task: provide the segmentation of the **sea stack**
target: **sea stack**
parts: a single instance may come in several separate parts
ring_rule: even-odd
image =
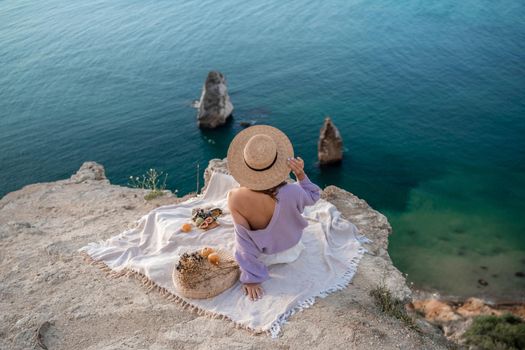
[[[343,156],[343,143],[342,138],[339,131],[333,123],[330,117],[326,116],[324,122],[324,124],[320,131],[320,135],[318,143],[318,157],[320,165],[324,165],[336,163],[341,161]]]
[[[202,91],[201,97],[199,102],[197,122],[198,126],[202,128],[215,128],[226,123],[227,119],[231,116],[233,110],[233,106],[230,100],[227,90],[226,81],[224,75],[217,71],[210,71],[208,75]]]

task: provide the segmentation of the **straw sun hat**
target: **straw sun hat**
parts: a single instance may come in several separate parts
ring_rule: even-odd
[[[227,154],[227,164],[229,172],[240,185],[255,190],[261,190],[268,189],[277,185],[286,179],[291,171],[287,163],[287,158],[294,157],[293,147],[291,142],[284,132],[272,126],[266,125],[255,125],[247,128],[238,133],[230,143]]]

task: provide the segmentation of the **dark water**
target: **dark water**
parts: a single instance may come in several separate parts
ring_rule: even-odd
[[[33,182],[52,181],[69,177],[87,159],[102,163],[112,183],[126,185],[129,175],[139,175],[152,168],[168,172],[168,188],[183,194],[196,190],[196,164],[200,164],[200,178],[209,158],[224,158],[230,141],[241,128],[237,122],[246,119],[276,126],[288,134],[298,155],[305,159],[307,173],[322,187],[333,183],[356,194],[387,215],[394,229],[390,251],[394,262],[416,285],[458,295],[490,295],[502,298],[524,298],[525,280],[514,274],[525,270],[525,21],[524,1],[442,1],[433,4],[423,1],[369,1],[296,2],[264,1],[249,5],[242,1],[192,1],[179,4],[169,1],[118,1],[67,2],[63,1],[2,1],[0,10],[0,196]],[[234,108],[234,121],[220,129],[205,132],[196,128],[196,111],[189,106],[199,95],[208,70],[217,69],[226,75]],[[345,141],[345,160],[340,167],[320,170],[316,164],[317,140],[324,116],[331,115]],[[489,283],[484,288],[477,281],[481,278]]]

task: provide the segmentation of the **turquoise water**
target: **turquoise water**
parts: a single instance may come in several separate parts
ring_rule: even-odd
[[[494,1],[379,1],[286,2],[266,1],[249,4],[244,1],[190,1],[183,4],[170,1],[91,1],[83,4],[67,1],[1,1],[0,5],[0,196],[33,182],[52,181],[69,177],[87,159],[102,163],[112,183],[126,185],[128,177],[154,168],[168,172],[168,188],[183,194],[196,189],[196,167],[199,163],[202,186],[202,172],[210,158],[223,158],[234,135],[242,129],[238,122],[245,119],[278,127],[289,135],[311,178],[322,187],[333,183],[354,193],[388,216],[395,232],[391,237],[391,255],[395,263],[417,287],[434,288],[455,295],[487,295],[502,298],[524,298],[525,280],[514,274],[525,270],[525,50],[525,4],[522,0]],[[226,75],[234,108],[234,120],[218,130],[198,130],[191,102],[199,97],[208,70],[217,69]],[[326,115],[330,115],[344,137],[345,159],[340,167],[321,170],[315,162],[318,132]],[[488,286],[479,286],[478,278],[486,279]]]

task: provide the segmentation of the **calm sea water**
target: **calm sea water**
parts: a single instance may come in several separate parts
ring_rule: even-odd
[[[52,181],[69,177],[87,159],[102,163],[112,183],[126,185],[129,175],[139,175],[152,168],[168,172],[168,188],[183,194],[196,190],[197,163],[201,174],[210,158],[224,158],[231,139],[241,128],[238,122],[245,119],[276,126],[288,134],[312,179],[322,187],[333,184],[351,191],[387,215],[394,228],[390,252],[394,262],[417,287],[434,288],[455,295],[487,295],[502,298],[524,298],[525,279],[515,275],[525,269],[525,3],[521,0],[499,2],[478,0],[428,2],[424,1],[261,1],[250,5],[244,1],[91,1],[83,3],[62,0],[34,1],[1,1],[0,7],[0,196],[33,182]],[[219,130],[203,131],[196,128],[196,113],[190,103],[199,97],[208,70],[221,70],[228,80],[235,120]],[[316,163],[316,146],[324,116],[330,115],[344,137],[345,159],[341,167],[320,170]],[[484,288],[477,282],[480,278],[489,282]]]

